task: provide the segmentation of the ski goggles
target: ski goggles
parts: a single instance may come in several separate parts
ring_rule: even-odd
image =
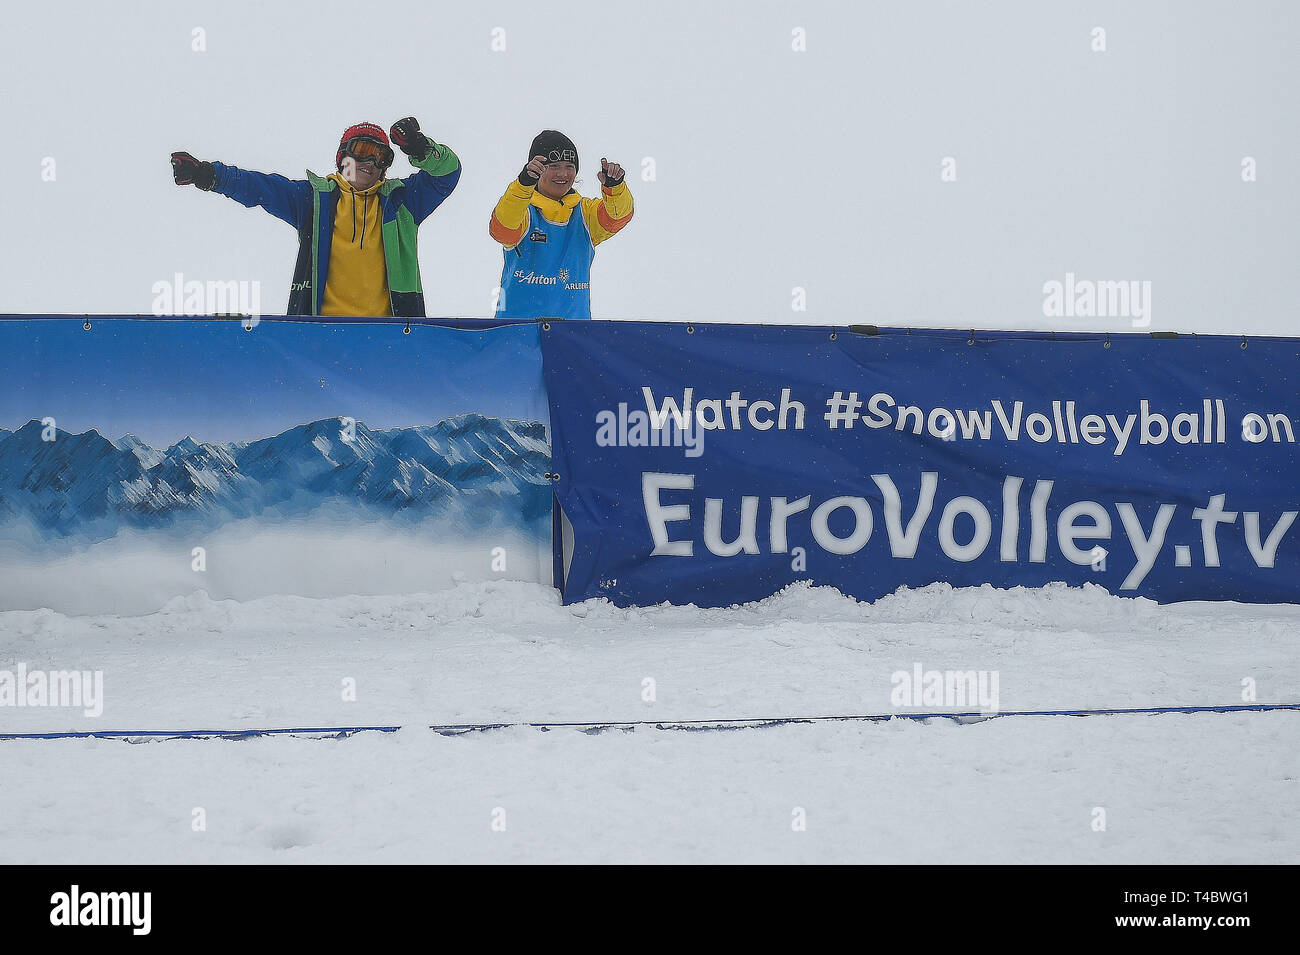
[[[357,138],[348,141],[343,147],[343,155],[353,158],[358,164],[368,163],[378,168],[386,168],[392,164],[394,157],[393,151],[383,144],[370,139]]]

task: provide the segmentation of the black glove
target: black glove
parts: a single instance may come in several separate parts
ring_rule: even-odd
[[[185,185],[192,184],[204,191],[211,191],[215,185],[215,171],[212,163],[198,160],[187,152],[172,152],[171,157],[171,162],[174,180],[177,185]]]
[[[541,156],[535,156],[530,162],[523,167],[518,177],[518,182],[523,186],[527,188],[531,188],[536,186],[540,179],[540,167],[545,166],[546,162],[545,157]],[[534,166],[539,167],[537,172],[532,171]]]
[[[621,171],[617,178],[611,177],[607,171],[608,168],[612,168],[618,165],[617,163],[610,163],[602,156],[601,163],[602,168],[597,177],[604,187],[612,188],[624,182],[626,170]]]
[[[406,117],[393,124],[390,130],[390,139],[395,144],[412,160],[421,160],[425,158],[431,145],[430,141],[420,130],[418,122],[414,117]]]

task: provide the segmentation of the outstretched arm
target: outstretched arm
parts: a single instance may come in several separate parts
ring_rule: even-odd
[[[259,206],[297,229],[311,210],[311,186],[306,180],[294,181],[278,175],[244,170],[217,162],[203,162],[185,152],[174,152],[171,159],[174,181],[179,185],[194,185],[204,191],[215,191],[236,200],[247,207]]]
[[[213,162],[215,177],[214,191],[233,199],[248,207],[257,206],[298,229],[311,214],[311,184],[305,180],[291,180],[277,174],[268,174]]]

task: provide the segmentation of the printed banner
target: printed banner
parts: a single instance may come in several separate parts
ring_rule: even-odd
[[[99,319],[0,320],[0,609],[144,613],[202,589],[211,599],[419,592],[447,586],[456,578],[551,581],[552,485],[537,327],[534,323],[262,320],[246,330],[239,321]]]
[[[864,599],[935,582],[1005,587],[1095,583],[1114,593],[1165,600],[1300,601],[1300,549],[1294,524],[1300,502],[1296,446],[1300,340],[1017,333],[587,322],[553,323],[541,334],[563,534],[557,541],[566,602],[602,595],[619,604],[688,603],[715,607],[760,599],[804,579]]]

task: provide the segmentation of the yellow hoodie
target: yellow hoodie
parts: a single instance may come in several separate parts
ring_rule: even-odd
[[[377,194],[383,179],[361,192],[335,172],[328,177],[337,184],[340,193],[336,208],[327,276],[322,307],[322,315],[379,317],[392,315],[383,246],[380,198]]]

